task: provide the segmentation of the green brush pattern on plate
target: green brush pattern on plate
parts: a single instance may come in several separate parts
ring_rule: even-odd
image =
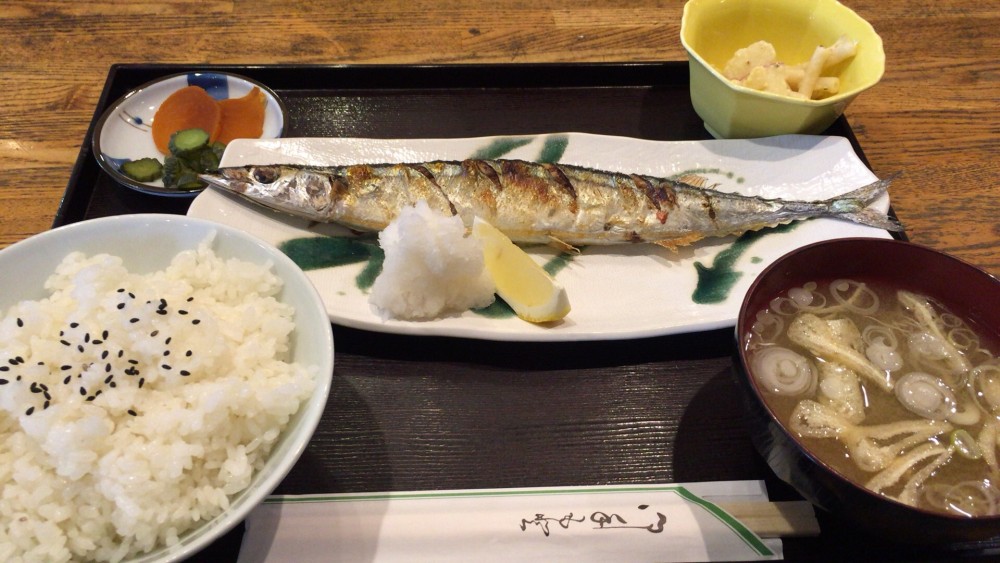
[[[698,304],[706,304],[719,303],[725,301],[733,287],[743,274],[734,267],[736,262],[754,242],[769,233],[790,231],[796,227],[793,223],[772,228],[748,232],[738,237],[731,246],[716,255],[711,266],[706,266],[699,261],[694,264],[697,274],[697,285],[691,297],[692,301]]]

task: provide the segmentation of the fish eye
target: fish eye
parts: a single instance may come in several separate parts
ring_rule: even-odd
[[[280,173],[276,167],[255,167],[252,172],[252,177],[256,182],[264,184],[269,184],[274,182],[279,179]]]

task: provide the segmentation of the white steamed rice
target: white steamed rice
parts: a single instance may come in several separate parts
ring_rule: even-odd
[[[375,312],[385,319],[427,320],[490,305],[494,299],[495,286],[485,267],[481,244],[474,237],[466,236],[466,229],[459,215],[447,216],[434,212],[423,199],[414,206],[404,208],[396,219],[379,233],[379,242],[385,254],[382,270],[373,285],[368,299]]]
[[[288,362],[290,333],[293,329],[293,308],[276,300],[282,281],[266,267],[215,255],[208,240],[196,249],[178,254],[167,269],[144,276],[128,272],[118,256],[69,254],[46,283],[50,297],[15,304],[0,321],[0,488],[0,561],[118,560],[176,542],[184,532],[226,510],[233,495],[247,488],[254,473],[262,466],[284,426],[315,387],[315,369]]]

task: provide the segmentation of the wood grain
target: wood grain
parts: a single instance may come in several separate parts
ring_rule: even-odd
[[[678,38],[683,1],[677,0],[625,2],[515,1],[484,4],[474,0],[353,2],[203,1],[78,2],[13,0],[0,5],[0,31],[4,38],[0,68],[0,171],[0,248],[50,227],[111,64],[118,62],[236,63],[329,63],[602,62],[682,60],[686,57]],[[892,190],[893,203],[912,240],[954,254],[994,274],[1000,273],[999,124],[998,117],[1000,13],[995,3],[967,0],[884,2],[877,0],[850,0],[846,3],[873,23],[884,39],[888,67],[883,82],[857,99],[846,113],[877,175],[902,173]]]
[[[731,330],[629,342],[567,343],[543,346],[404,338],[336,327],[337,371],[324,420],[306,453],[276,492],[395,490],[728,480],[766,472],[748,437],[730,372]],[[245,0],[132,1],[4,0],[0,12],[0,248],[50,228],[113,63],[251,64],[612,62],[685,60],[678,37],[683,0],[521,0],[484,3],[478,0],[382,0],[377,2]],[[843,0],[875,25],[885,41],[888,71],[880,84],[854,101],[846,116],[877,175],[902,174],[890,190],[894,206],[912,241],[950,252],[996,275],[1000,273],[1000,237],[998,92],[1000,88],[1000,6],[978,0]],[[821,537],[785,540],[786,560],[869,560],[898,550],[882,546],[878,551],[820,511]],[[240,528],[203,554],[204,561],[234,560]],[[921,549],[908,555],[927,561]]]

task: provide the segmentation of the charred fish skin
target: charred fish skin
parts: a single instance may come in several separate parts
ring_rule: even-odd
[[[379,231],[395,218],[400,210],[422,199],[440,213],[459,215],[468,227],[477,215],[498,228],[517,243],[560,243],[575,246],[649,242],[673,248],[705,238],[731,235],[815,217],[835,217],[891,231],[903,230],[898,221],[867,206],[885,193],[891,180],[882,180],[824,201],[769,199],[730,193],[666,178],[602,171],[578,166],[509,160],[436,161],[420,163],[368,164],[323,167],[279,164],[221,168],[218,173],[200,176],[212,186],[241,195],[258,204],[313,221],[339,223],[358,231]]]

